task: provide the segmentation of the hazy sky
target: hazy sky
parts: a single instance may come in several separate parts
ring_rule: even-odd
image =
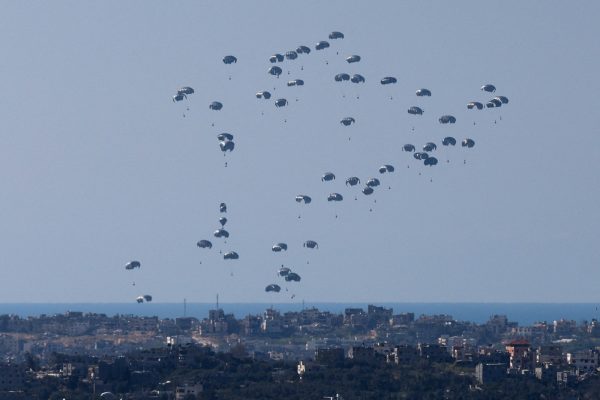
[[[166,1],[40,2],[4,1],[0,7],[0,183],[0,267],[2,275],[0,302],[123,302],[149,292],[158,301],[212,301],[217,291],[226,302],[345,301],[496,301],[573,302],[597,300],[600,277],[600,133],[598,126],[600,3],[555,1],[391,1],[374,4],[364,1]],[[438,166],[427,168],[400,149],[404,143],[438,142],[446,135],[476,140],[474,149],[438,148]],[[511,102],[498,110],[467,111],[466,102],[491,98],[478,88],[492,82]],[[269,55],[310,45],[312,53],[281,64],[285,74],[278,79],[267,74]],[[381,178],[382,186],[370,198],[343,184],[349,176]],[[215,238],[221,201],[228,203],[228,242]],[[223,131],[235,134],[236,150],[224,159],[215,136]],[[302,282],[284,285],[275,270],[283,263],[301,274]],[[360,73],[366,77],[365,85],[339,84],[332,79],[339,72]],[[344,32],[345,39],[331,42],[331,48],[317,53],[313,46],[335,29]],[[196,89],[187,102],[173,103],[170,98],[182,84]],[[263,292],[268,283],[278,283],[290,290],[276,295]],[[449,113],[458,119],[454,126],[438,124],[437,117]],[[240,261],[223,261],[219,251],[237,250]],[[305,207],[293,201],[298,193],[311,195],[314,201]],[[407,114],[406,108],[419,104],[426,112],[419,118]],[[271,253],[272,243],[288,242],[288,253]],[[380,86],[379,79],[390,74],[398,78],[397,85]],[[434,92],[431,98],[417,98],[413,92],[422,86]],[[271,101],[257,100],[253,95],[261,89],[273,92]],[[380,177],[377,167],[390,163],[397,172]],[[324,183],[319,179],[326,170],[336,173],[337,181]],[[325,201],[330,191],[343,194],[343,203]],[[304,87],[286,88],[287,79],[303,78]],[[124,271],[129,260],[141,260],[141,270]],[[276,110],[273,99],[287,97],[290,106]],[[211,239],[212,251],[195,247],[199,239]],[[224,65],[221,59],[230,53],[238,57],[238,64]],[[319,242],[318,251],[301,247],[307,238]],[[225,104],[220,113],[207,109],[213,99]],[[362,55],[360,63],[348,64],[343,59],[350,54]],[[338,122],[349,115],[357,121],[347,128]]]

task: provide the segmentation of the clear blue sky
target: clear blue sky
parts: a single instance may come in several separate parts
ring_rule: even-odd
[[[597,301],[600,276],[600,133],[597,126],[600,60],[598,49],[600,2],[518,1],[391,1],[374,4],[362,1],[223,1],[37,2],[5,1],[0,8],[0,184],[0,267],[2,275],[0,302],[122,302],[150,292],[157,301],[212,301],[217,291],[226,302],[299,301],[517,301],[562,302]],[[438,148],[439,166],[426,168],[401,151],[403,143],[440,142],[445,135],[474,138],[475,149]],[[511,102],[500,110],[467,111],[466,102],[490,98],[478,88],[492,82]],[[282,64],[285,73],[279,80],[267,74],[269,55],[293,49],[304,43],[314,52]],[[280,263],[294,268],[304,279],[278,295],[264,293],[266,284],[282,282],[275,274]],[[383,184],[371,198],[344,186],[346,176],[379,176]],[[222,200],[228,204],[228,244],[213,237]],[[368,79],[365,85],[340,85],[332,80],[338,72],[361,73]],[[224,159],[215,136],[222,131],[234,134],[237,148]],[[265,89],[290,101],[288,108],[276,109],[272,101],[258,101],[253,93]],[[347,36],[322,52],[314,51],[314,44],[336,29]],[[185,84],[197,89],[185,104],[170,102],[175,90]],[[224,262],[218,250],[238,250],[240,261]],[[454,126],[439,125],[436,118],[449,112],[458,118]],[[273,254],[270,246],[279,240],[289,243],[288,253]],[[298,192],[313,196],[313,203],[304,207],[293,200]],[[377,81],[388,74],[399,78],[394,87],[382,87]],[[376,168],[387,163],[395,165],[396,173],[381,177]],[[415,104],[426,109],[422,117],[410,117],[405,110]],[[341,192],[345,198],[339,205],[326,202],[329,192]],[[432,98],[418,99],[413,92],[423,86],[433,91]],[[337,181],[323,184],[319,177],[328,170],[337,174]],[[213,240],[212,252],[196,248],[199,239]],[[229,53],[238,56],[238,63],[227,67],[220,59]],[[124,271],[125,262],[141,260],[141,270]],[[301,247],[307,238],[320,242],[316,252]],[[343,58],[354,53],[363,56],[360,63],[348,65]],[[304,87],[286,88],[286,80],[303,78]],[[225,104],[220,113],[207,109],[213,99]],[[357,121],[346,129],[338,121],[349,115]]]

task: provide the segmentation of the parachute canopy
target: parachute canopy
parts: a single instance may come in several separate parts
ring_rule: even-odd
[[[226,64],[230,64],[235,63],[237,62],[237,58],[235,56],[231,55],[228,55],[223,58],[223,62]]]
[[[429,166],[437,165],[438,161],[437,158],[433,157],[428,157],[428,158],[424,160],[424,165]]]
[[[298,274],[293,272],[289,272],[285,277],[285,280],[289,282],[293,281],[298,282],[302,279],[301,278]]]
[[[226,152],[229,151],[229,152],[233,151],[235,147],[235,143],[232,141],[221,141],[219,144],[220,148],[222,152]]]
[[[437,149],[437,147],[435,143],[429,142],[423,146],[423,151],[428,152],[430,152]]]
[[[226,203],[220,203],[220,208],[219,208],[221,213],[225,213],[227,212],[227,208]]]
[[[351,80],[350,79],[350,75],[346,73],[341,73],[336,75],[335,74],[334,80],[338,82],[345,81]]]
[[[145,294],[147,295],[143,295],[144,300],[147,302],[151,302],[153,298],[152,297],[151,295]]]
[[[177,90],[177,94],[182,94],[189,95],[194,93],[195,92],[193,88],[185,86],[183,87],[182,87]]]
[[[411,144],[405,144],[403,147],[403,151],[412,152],[416,151],[415,150],[415,146]]]
[[[273,55],[269,58],[269,60],[271,63],[282,62],[284,61],[284,56],[281,54],[277,53]]]
[[[177,94],[172,97],[173,102],[176,102],[181,101],[188,97],[184,94]]]
[[[348,63],[352,63],[359,62],[361,59],[362,58],[358,55],[352,55],[348,57],[347,56],[346,60]]]
[[[290,51],[286,52],[285,57],[289,60],[293,60],[297,59],[298,55],[297,52],[292,50],[293,51]]]
[[[309,47],[302,45],[301,46],[297,46],[299,47],[295,51],[299,54],[308,54],[312,51],[311,50]]]
[[[456,118],[454,116],[450,115],[444,115],[439,118],[439,122],[443,124],[445,124],[449,123],[453,124],[456,122]]]
[[[419,107],[417,106],[412,106],[408,109],[408,113],[414,115],[422,115],[424,111]]]
[[[480,110],[484,108],[483,104],[479,102],[470,102],[467,104],[467,108],[470,109],[475,109]]]
[[[287,251],[288,247],[286,243],[278,243],[272,246],[272,251],[275,252],[281,252],[282,250]]]
[[[265,291],[268,292],[276,292],[276,293],[280,292],[281,288],[279,285],[275,284],[270,284],[266,286]]]
[[[498,96],[496,97],[495,98],[495,99],[500,100],[502,104],[507,104],[509,101],[507,97],[503,96]]]
[[[277,77],[283,73],[281,72],[283,72],[281,68],[277,66],[273,66],[269,68],[267,72],[272,75],[277,76]]]
[[[352,177],[347,178],[346,183],[346,185],[354,186],[360,183],[360,179],[357,177],[354,176]]]
[[[261,98],[266,99],[270,99],[271,97],[271,93],[267,91],[261,91],[256,93],[256,97],[260,99]]]
[[[351,82],[356,83],[363,83],[365,82],[365,78],[361,75],[359,74],[355,74],[350,78]]]
[[[280,98],[275,101],[275,106],[279,108],[279,107],[283,107],[287,105],[288,103],[288,101],[284,98]]]
[[[228,133],[222,133],[217,136],[217,137],[219,141],[230,141],[234,138],[232,134]]]
[[[335,174],[334,174],[331,172],[327,172],[323,174],[321,180],[324,181],[330,181],[335,180]]]
[[[337,193],[331,193],[330,195],[329,193],[327,200],[330,201],[341,201],[343,200],[343,196],[341,194]]]
[[[381,79],[381,83],[382,85],[393,84],[397,83],[397,79],[394,77],[389,76],[387,77],[383,77],[385,78]]]
[[[219,223],[224,227],[227,222],[228,221],[226,217],[220,217],[219,219]]]
[[[339,122],[345,126],[348,126],[354,123],[355,123],[355,119],[351,117],[345,117]]]
[[[362,189],[363,194],[368,195],[372,195],[370,194],[374,193],[374,189],[372,187],[368,186],[367,186]]]
[[[302,86],[304,85],[304,81],[301,79],[294,79],[296,80],[291,80],[287,82],[287,86],[289,87],[294,86]]]
[[[425,96],[431,97],[431,91],[427,89],[423,88],[422,89],[418,89],[416,92],[416,95],[420,97]]]
[[[312,240],[307,240],[303,245],[304,247],[311,248],[311,249],[318,248],[318,245],[316,241]]]
[[[470,139],[471,138],[467,138],[462,141],[462,147],[473,148],[475,144],[474,140]]]
[[[135,261],[131,261],[126,264],[125,267],[126,270],[132,270],[136,268],[140,268],[141,267],[141,263],[138,261],[137,261],[133,260]]]
[[[317,43],[315,47],[316,50],[322,50],[331,46],[329,44],[327,41],[321,41]]]
[[[299,202],[303,202],[306,204],[312,203],[311,202],[312,200],[310,196],[304,195],[297,195],[296,198],[296,202],[301,203]]]
[[[483,91],[484,91],[492,93],[496,91],[496,89],[494,85],[490,84],[486,84],[481,87],[482,92]]]
[[[366,186],[369,187],[376,187],[380,185],[380,183],[379,179],[375,178],[369,178],[366,183]]]
[[[227,238],[229,237],[229,233],[227,230],[220,228],[222,229],[218,229],[214,232],[214,236],[220,238],[222,237]]]
[[[453,137],[445,137],[442,142],[443,145],[446,146],[450,146],[448,145],[455,146],[456,144],[456,139]]]
[[[329,34],[329,39],[342,39],[344,38],[344,34],[342,32],[334,31]]]
[[[217,101],[213,101],[209,106],[209,107],[211,110],[215,110],[217,111],[222,109],[223,108],[223,104]]]
[[[197,246],[200,248],[212,248],[212,243],[208,240],[201,240],[197,242]]]
[[[394,172],[395,168],[391,165],[384,165],[380,167],[379,168],[379,172],[382,174],[387,172],[389,173]]]
[[[233,251],[229,251],[223,255],[223,259],[226,260],[234,260],[239,259],[239,256],[237,252]]]

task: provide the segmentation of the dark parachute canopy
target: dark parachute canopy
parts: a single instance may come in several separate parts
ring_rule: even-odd
[[[135,261],[131,261],[126,264],[125,267],[126,270],[132,270],[136,268],[140,268],[141,267],[141,263],[139,261],[133,260]]]
[[[456,118],[454,116],[450,115],[444,115],[439,118],[439,122],[442,124],[446,124],[449,123],[453,124],[456,122]]]
[[[366,186],[369,187],[376,187],[380,185],[380,181],[376,178],[369,178],[366,183]]]
[[[202,248],[212,248],[212,244],[210,241],[206,240],[201,240],[197,242],[197,247]]]
[[[433,157],[428,157],[428,158],[424,160],[424,165],[428,166],[432,166],[437,164],[438,162],[437,158]]]
[[[239,259],[239,256],[237,252],[233,251],[229,251],[223,255],[224,260],[234,260]]]
[[[289,87],[294,86],[302,86],[304,85],[304,81],[301,79],[294,79],[296,80],[291,80],[287,82],[287,86]]]
[[[283,107],[287,105],[288,103],[288,101],[284,98],[280,98],[275,101],[275,106],[279,108],[279,107]]]
[[[410,152],[414,152],[415,150],[415,146],[411,144],[405,144],[403,147],[403,151]]]
[[[355,119],[351,117],[345,117],[339,122],[345,126],[348,126],[354,123],[355,123]]]
[[[228,133],[222,133],[217,136],[217,137],[219,141],[230,141],[234,138],[232,134]]]
[[[508,104],[509,101],[507,97],[503,96],[498,96],[493,99],[495,99],[499,100],[503,104]]]
[[[346,183],[346,185],[354,186],[360,183],[360,179],[357,177],[354,176],[352,177],[347,178]]]
[[[329,193],[327,200],[330,201],[341,201],[343,200],[343,196],[341,194],[337,193],[331,193],[330,195]]]
[[[369,186],[365,186],[362,190],[363,194],[368,195],[372,195],[370,194],[374,193],[374,189],[373,188]]]
[[[487,108],[493,108],[495,107],[495,103],[491,101],[489,102],[487,102],[486,105]]]
[[[271,63],[282,62],[284,61],[284,56],[281,54],[277,53],[273,55],[269,58],[269,60]]]
[[[292,50],[293,51],[290,51],[286,52],[285,57],[289,60],[294,60],[298,58],[298,56],[297,52]]]
[[[288,247],[286,243],[281,242],[272,246],[272,251],[274,252],[278,252],[283,251],[281,250],[287,251]]]
[[[462,141],[462,147],[473,148],[475,144],[474,140],[470,139],[471,138],[467,138]]]
[[[351,82],[356,83],[363,83],[365,82],[365,78],[361,75],[359,74],[355,74],[350,78]]]
[[[172,97],[172,101],[175,102],[182,101],[182,100],[187,98],[188,97],[184,94],[180,94],[178,93]]]
[[[236,63],[237,62],[237,58],[235,56],[231,55],[228,55],[223,58],[223,63],[228,64]]]
[[[306,204],[310,204],[312,200],[310,196],[304,195],[297,195],[296,198],[296,202],[300,203],[303,202]]]
[[[385,78],[381,79],[381,83],[382,85],[393,84],[397,83],[397,79],[394,77],[389,76],[387,77],[383,77]]]
[[[442,142],[443,145],[446,146],[450,146],[448,145],[455,146],[456,144],[456,139],[453,137],[445,137]]]
[[[484,108],[483,104],[479,102],[473,101],[475,102],[470,102],[467,104],[467,108],[470,109],[475,109],[480,110]]]
[[[220,217],[219,220],[219,222],[223,228],[226,225],[227,221],[228,221],[226,217]]]
[[[488,104],[491,103],[496,107],[501,107],[503,103],[498,98],[494,98],[490,100]],[[490,108],[492,107],[487,107]]]
[[[268,73],[274,76],[275,76],[279,77],[282,73],[283,72],[281,68],[277,66],[273,66],[268,69]]]
[[[227,238],[229,237],[229,234],[227,230],[220,228],[222,229],[218,229],[214,232],[214,236],[220,238],[222,237]]]
[[[330,45],[327,41],[320,41],[315,45],[315,49],[318,50],[322,50],[331,46]]]
[[[226,152],[229,151],[229,152],[233,151],[235,147],[235,143],[232,141],[222,141],[218,143],[222,152]]]
[[[324,181],[330,181],[335,180],[335,174],[334,174],[331,172],[327,172],[323,174],[321,180]]]
[[[422,115],[424,111],[419,107],[417,106],[412,106],[408,109],[408,113],[414,115]]]
[[[227,208],[226,203],[220,203],[220,207],[219,208],[221,213],[225,213],[227,212]]]
[[[276,293],[280,292],[281,288],[279,285],[275,284],[269,284],[265,289],[266,292],[276,292]]]
[[[301,277],[296,273],[294,272],[290,272],[285,276],[285,280],[289,282],[293,281],[297,282],[301,281]]]
[[[279,276],[285,277],[286,276],[291,272],[291,269],[287,267],[281,266],[278,271]]]
[[[316,241],[312,240],[308,240],[304,242],[303,246],[308,248],[315,249],[313,248],[318,248],[318,245]]]
[[[481,87],[482,92],[483,91],[484,91],[492,93],[496,91],[496,89],[494,85],[490,84],[486,84]]]
[[[144,297],[142,296],[138,296],[136,299],[137,303],[143,303],[144,301]]]
[[[342,32],[334,31],[329,34],[329,39],[342,39],[344,38],[344,34]]]
[[[383,174],[387,172],[389,173],[394,172],[395,168],[391,165],[384,165],[380,167],[379,166],[379,171],[382,175]]]
[[[153,298],[151,295],[145,294],[147,295],[143,295],[144,300],[147,302],[151,302]]]
[[[413,154],[413,156],[414,158],[420,160],[424,160],[430,157],[429,156],[426,152],[417,152]]]
[[[179,95],[180,94],[190,95],[194,93],[195,92],[193,88],[185,86],[183,87],[182,87],[177,90],[177,94]]]
[[[302,45],[301,46],[297,46],[299,47],[295,51],[299,54],[308,54],[312,51],[311,50],[309,47]]]
[[[219,111],[217,110],[221,110],[223,108],[223,104],[222,103],[217,101],[213,101],[209,106],[209,109]]]
[[[427,142],[423,147],[423,151],[428,152],[430,152],[437,149],[437,148],[436,144],[432,142]]]
[[[271,93],[267,91],[261,91],[256,93],[256,97],[260,99],[260,98],[265,99],[270,99],[271,97]]]
[[[359,62],[361,59],[362,58],[358,55],[352,55],[348,57],[347,56],[346,60],[348,63],[352,63]]]
[[[431,97],[431,91],[425,88],[421,88],[416,91],[416,95],[420,97],[425,96]]]
[[[350,80],[350,75],[346,73],[340,73],[336,75],[335,74],[334,80],[338,82],[346,81]]]

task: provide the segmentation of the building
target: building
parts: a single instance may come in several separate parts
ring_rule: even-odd
[[[510,356],[510,368],[513,369],[523,370],[524,369],[530,369],[533,365],[533,359],[534,359],[530,344],[527,340],[514,340],[508,343],[507,343],[505,347]]]
[[[177,386],[175,392],[175,400],[184,400],[188,396],[196,396],[200,394],[203,390],[202,384],[197,383],[192,385],[190,384],[186,384],[182,386]]]
[[[599,366],[599,354],[598,350],[592,350],[590,349],[571,353],[567,353],[567,363],[576,369],[580,373],[588,373],[596,371]]]
[[[475,371],[475,375],[477,380],[480,384],[486,384],[500,381],[505,379],[507,373],[507,369],[505,364],[501,363],[479,363],[476,367]]]

